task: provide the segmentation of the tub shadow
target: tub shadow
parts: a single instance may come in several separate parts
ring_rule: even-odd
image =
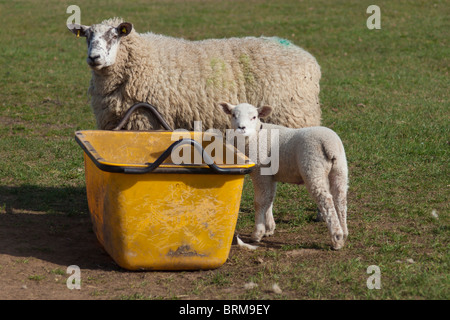
[[[70,187],[54,188],[26,185],[17,187],[0,186],[0,254],[10,255],[20,258],[33,257],[63,266],[76,265],[83,269],[121,270],[103,249],[97,240],[93,231],[87,204],[85,188]]]

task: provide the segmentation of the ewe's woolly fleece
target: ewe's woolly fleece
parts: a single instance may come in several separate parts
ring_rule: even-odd
[[[269,105],[275,110],[265,121],[295,128],[319,125],[321,116],[319,101],[319,82],[321,75],[320,68],[315,58],[307,52],[285,40],[277,38],[255,37],[204,40],[200,41],[190,41],[150,33],[140,34],[134,30],[121,40],[115,63],[111,66],[98,71],[93,71],[89,91],[92,97],[91,101],[99,129],[111,129],[116,126],[124,114],[134,103],[142,101],[154,105],[173,128],[193,129],[194,121],[202,121],[203,130],[214,128],[222,130],[229,127],[229,119],[223,112],[217,112],[219,101],[228,101],[232,103],[246,102],[256,106]],[[160,128],[143,111],[131,117],[126,130],[147,130]],[[124,21],[119,18],[114,18],[101,22],[114,27]]]

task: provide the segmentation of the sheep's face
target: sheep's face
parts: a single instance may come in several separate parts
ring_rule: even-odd
[[[77,24],[71,24],[67,26],[78,37],[86,37],[87,44],[88,48],[86,61],[91,68],[95,70],[100,70],[106,67],[114,65],[121,38],[128,35],[132,30],[133,27],[131,23],[124,22],[115,27],[102,24],[98,24],[90,26],[86,26]]]
[[[246,136],[251,136],[258,132],[260,128],[261,124],[259,118],[264,118],[271,114],[272,108],[268,106],[257,108],[252,105],[245,103],[240,104],[235,106],[231,104],[227,103],[220,103],[225,113],[231,115],[231,125],[234,130],[239,134]]]

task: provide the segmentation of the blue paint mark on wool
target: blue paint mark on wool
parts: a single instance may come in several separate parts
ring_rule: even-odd
[[[290,46],[293,44],[290,41],[279,37],[273,36],[275,37],[265,37],[266,40],[267,38],[267,40],[276,42],[284,46]]]
[[[291,42],[288,40],[281,38],[276,38],[278,42],[282,45],[288,46],[291,45]]]

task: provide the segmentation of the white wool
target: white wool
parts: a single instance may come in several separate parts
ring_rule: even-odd
[[[319,98],[321,71],[316,59],[308,52],[286,40],[274,37],[250,37],[191,41],[149,33],[137,34],[132,25],[116,17],[92,26],[68,25],[76,35],[79,29],[87,38],[91,57],[87,60],[91,64],[92,74],[89,91],[92,105],[99,129],[112,129],[118,124],[128,109],[137,102],[146,102],[155,106],[172,127],[192,130],[194,121],[201,121],[203,130],[213,128],[223,130],[230,126],[227,116],[215,112],[217,101],[247,102],[257,106],[268,104],[276,106],[272,115],[265,121],[290,127],[303,127],[319,125],[321,116]],[[141,130],[158,129],[159,125],[149,112],[139,111],[129,119],[126,130]],[[122,25],[133,28],[122,33]],[[92,39],[99,40],[92,44]]]
[[[225,113],[231,115],[231,123],[236,132],[247,136],[245,150],[240,150],[250,156],[249,151],[255,144],[258,148],[258,157],[252,159],[256,164],[256,169],[252,172],[251,176],[255,191],[255,215],[256,225],[252,238],[256,241],[260,241],[263,236],[273,235],[275,228],[275,222],[273,218],[272,209],[276,191],[276,182],[282,182],[296,184],[304,184],[316,203],[328,227],[331,236],[332,248],[337,249],[342,248],[348,235],[347,224],[347,203],[348,171],[345,153],[342,142],[336,133],[329,128],[321,127],[312,127],[300,129],[293,129],[260,122],[259,117],[269,115],[272,109],[267,106],[258,108],[246,103],[240,104],[236,106],[229,103],[220,103]],[[269,155],[273,159],[278,159],[278,168],[271,174],[264,174],[263,170],[266,165],[264,155]],[[269,141],[260,134],[265,131],[277,131],[279,140],[273,139]],[[267,137],[272,136],[268,132]]]

